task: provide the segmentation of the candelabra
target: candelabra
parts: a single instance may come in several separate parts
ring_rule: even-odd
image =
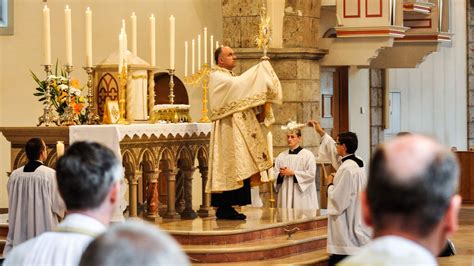
[[[57,125],[58,125],[58,119],[51,110],[51,104],[50,81],[51,69],[52,65],[42,65],[44,66],[44,70],[46,74],[45,95],[45,101],[43,109],[43,115],[38,118],[39,122],[36,126],[41,126],[43,123],[45,127],[49,127],[53,123]]]
[[[71,85],[70,86],[71,80],[71,73],[73,70],[73,66],[71,65],[66,65],[65,67],[67,82],[68,89],[66,99],[66,104],[67,104],[63,114],[61,115],[60,119],[61,123],[59,123],[63,126],[67,126],[74,125],[76,124],[74,120],[74,114],[73,110],[71,106],[71,89],[70,91]]]
[[[93,92],[92,94],[93,82],[92,75],[93,77],[94,68],[89,66],[85,67],[84,68],[88,76],[88,79],[87,84],[88,90],[87,99],[88,105],[86,108],[87,120],[87,124],[91,125],[92,124],[99,124],[100,119],[98,115],[96,113],[96,109],[94,105]]]
[[[189,77],[185,77],[184,79],[186,84],[193,85],[197,85],[197,83],[201,82],[202,92],[202,112],[201,110],[202,115],[199,121],[199,122],[203,123],[207,123],[211,121],[210,120],[208,116],[207,102],[208,103],[207,95],[208,93],[209,75],[211,71],[211,69],[208,64],[203,64],[202,68],[196,73]]]
[[[270,204],[270,208],[275,208],[275,201],[276,201],[274,197],[273,185],[273,181],[270,181],[269,183],[268,181],[270,193],[270,198],[269,200]]]
[[[170,90],[169,91],[169,96],[170,104],[174,104],[174,96],[175,98],[174,91],[174,75],[175,69],[167,69],[170,77],[169,86]]]
[[[125,60],[124,59],[124,63],[120,73],[119,74],[120,83],[119,94],[119,111],[120,117],[118,121],[116,122],[119,124],[124,124],[126,125],[131,124],[125,119],[126,105],[126,95],[128,74],[127,71],[127,65]]]

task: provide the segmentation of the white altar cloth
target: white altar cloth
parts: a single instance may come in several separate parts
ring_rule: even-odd
[[[73,126],[69,127],[69,143],[71,144],[77,141],[89,140],[98,142],[108,147],[114,151],[119,158],[121,158],[119,142],[127,136],[131,138],[135,136],[141,137],[144,136],[150,137],[153,135],[157,137],[171,135],[174,137],[179,136],[183,137],[186,135],[199,134],[203,133],[207,135],[211,130],[211,123],[164,123],[160,124],[142,124],[120,125],[87,125]]]

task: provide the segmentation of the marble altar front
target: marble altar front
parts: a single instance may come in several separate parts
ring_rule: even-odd
[[[11,169],[15,169],[25,164],[27,160],[23,145],[32,137],[40,137],[44,139],[48,148],[48,157],[44,164],[54,168],[57,160],[56,147],[57,141],[63,141],[66,147],[71,143],[82,140],[96,141],[110,148],[121,158],[124,168],[125,178],[129,186],[128,197],[124,200],[128,201],[128,214],[132,217],[137,216],[139,208],[142,208],[146,216],[152,217],[192,219],[198,215],[205,217],[213,214],[210,204],[210,195],[202,191],[202,204],[197,212],[192,207],[192,180],[194,172],[198,169],[202,178],[202,183],[204,187],[207,177],[210,131],[211,123],[181,123],[177,124],[143,124],[121,125],[101,125],[58,127],[1,127],[0,131],[11,144]],[[161,202],[159,194],[167,196]],[[160,209],[164,210],[159,213]]]

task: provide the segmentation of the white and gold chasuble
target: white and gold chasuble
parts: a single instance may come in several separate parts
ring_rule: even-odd
[[[272,166],[273,162],[268,152],[268,146],[256,117],[256,108],[267,103],[274,103],[281,104],[282,98],[281,84],[272,67],[268,61],[262,61],[239,76],[234,76],[229,70],[218,67],[214,68],[210,75],[209,82],[209,100],[212,124],[210,145],[209,168],[209,174],[206,189],[207,193],[234,190],[244,186],[242,181],[260,172],[261,182],[268,182],[273,180]],[[275,120],[271,111],[266,113],[265,125],[269,126]]]

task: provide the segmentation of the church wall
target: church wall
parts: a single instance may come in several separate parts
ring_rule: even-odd
[[[393,69],[389,71],[389,87],[391,91],[401,92],[401,130],[425,134],[432,136],[448,146],[455,146],[461,150],[467,150],[467,106],[466,55],[466,0],[450,1],[452,18],[451,32],[454,33],[452,44],[447,47],[441,47],[438,51],[428,56],[425,61],[416,69]]]
[[[361,157],[364,161],[368,163],[370,158],[370,115],[370,94],[369,90],[370,86],[369,81],[369,69],[362,69],[352,66],[349,69],[349,130],[356,133],[358,137],[358,149],[356,154]]]
[[[207,26],[209,35],[213,33],[214,39],[222,43],[222,20],[220,0],[193,1],[189,0],[176,1],[172,0],[139,1],[113,0],[96,0],[66,1],[48,1],[51,12],[52,59],[54,63],[56,58],[65,59],[64,30],[64,7],[68,3],[72,10],[73,40],[73,59],[74,71],[71,76],[79,79],[81,86],[85,86],[86,76],[82,68],[85,63],[84,24],[84,11],[89,5],[93,13],[93,62],[97,63],[118,48],[118,37],[122,18],[126,20],[129,39],[128,45],[131,50],[131,41],[130,16],[132,12],[136,12],[138,27],[138,56],[150,62],[149,35],[149,16],[153,12],[156,18],[156,58],[157,66],[161,69],[167,68],[169,63],[169,17],[172,13],[176,19],[176,72],[179,78],[184,72],[184,41],[190,41],[202,32],[203,27]],[[15,4],[15,34],[11,36],[0,36],[0,48],[2,57],[0,61],[0,126],[34,126],[42,112],[41,105],[33,95],[35,83],[31,78],[29,73],[30,69],[42,77],[42,11],[43,5],[42,1],[24,0],[17,0]],[[5,173],[10,170],[9,145],[2,136],[0,140],[0,208],[7,207],[5,183],[7,178]],[[188,88],[188,94],[190,99],[192,120],[196,121],[200,118],[202,91],[198,88]]]

